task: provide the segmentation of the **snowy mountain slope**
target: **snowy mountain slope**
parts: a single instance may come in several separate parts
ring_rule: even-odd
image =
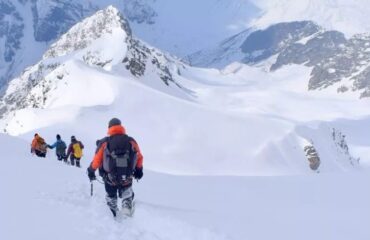
[[[297,22],[281,23],[273,25],[265,29],[256,31],[248,30],[225,41],[215,48],[198,52],[192,55],[187,58],[192,65],[204,67],[215,67],[222,68],[236,61],[251,65],[263,66],[267,71],[274,71],[285,66],[293,64],[304,65],[312,69],[308,85],[308,90],[318,90],[333,86],[338,93],[351,92],[357,92],[361,98],[369,96],[369,85],[368,81],[369,63],[369,49],[370,43],[368,34],[356,35],[349,39],[344,38],[343,33],[335,31],[327,31],[313,22],[307,21]]]
[[[122,18],[117,9],[109,7],[103,11],[100,11],[95,15],[76,25],[64,35],[45,53],[42,61],[26,70],[20,77],[12,81],[9,85],[2,100],[1,109],[3,116],[9,115],[11,111],[28,107],[38,107],[53,106],[53,102],[57,99],[64,98],[73,100],[73,95],[69,98],[70,95],[62,96],[67,85],[80,95],[80,98],[86,97],[87,102],[92,95],[98,97],[99,92],[90,92],[88,86],[81,95],[81,89],[92,80],[86,78],[82,75],[84,82],[76,86],[76,81],[71,81],[67,78],[75,71],[79,71],[78,65],[85,64],[92,67],[99,72],[99,68],[109,72],[114,68],[121,69],[122,74],[128,73],[132,76],[139,78],[148,72],[148,76],[152,77],[152,81],[159,79],[167,85],[173,84],[177,88],[181,88],[175,81],[169,69],[175,72],[176,66],[176,60],[167,58],[166,56],[155,49],[146,47],[142,42],[133,38],[127,22]],[[111,90],[106,92],[102,97],[114,98],[114,91]],[[103,104],[107,102],[96,100],[92,104]],[[104,81],[93,83],[105,87]],[[80,106],[85,106],[84,102],[77,103]],[[178,63],[179,68],[182,65]],[[56,95],[52,93],[57,91]],[[53,94],[53,98],[49,97]]]
[[[170,207],[162,208],[152,205],[149,198],[140,200],[139,196],[135,218],[118,222],[114,221],[104,201],[104,187],[95,181],[95,196],[90,198],[90,186],[84,170],[70,168],[54,160],[54,155],[50,153],[48,159],[40,159],[30,156],[27,142],[2,136],[0,142],[7,145],[9,149],[24,149],[16,153],[6,156],[13,168],[20,172],[22,176],[19,180],[13,180],[11,184],[5,184],[5,179],[14,178],[14,175],[7,173],[1,176],[1,182],[2,195],[7,197],[2,198],[0,208],[2,213],[0,219],[0,238],[9,240],[26,238],[35,239],[49,239],[52,235],[59,239],[71,238],[86,239],[122,239],[122,236],[126,239],[152,239],[156,237],[163,239],[171,239],[175,236],[180,239],[229,239],[224,236],[210,229],[197,227],[173,216],[167,212],[180,212],[180,210],[170,210]],[[146,186],[136,194],[150,190],[151,184],[147,185],[143,182]],[[148,173],[148,182],[155,174]],[[25,182],[28,186],[24,187]],[[23,189],[20,191],[14,189]]]
[[[14,1],[6,0],[0,0],[0,87],[21,73],[24,68],[35,64],[50,45],[75,24],[100,9],[113,5],[125,15],[139,37],[154,46],[178,56],[184,56],[199,49],[207,48],[210,42],[216,43],[226,37],[238,32],[240,27],[244,27],[246,21],[252,16],[256,9],[249,1],[236,1],[231,4],[225,0],[190,1],[142,0],[94,0],[88,1],[66,0],[18,0]],[[206,18],[203,12],[210,12]]]
[[[25,71],[23,75],[11,81],[1,104],[2,114],[1,126],[8,134],[17,135],[46,127],[53,128],[62,123],[61,129],[71,135],[88,135],[93,143],[97,135],[103,135],[109,116],[124,116],[123,121],[134,135],[141,136],[140,142],[153,159],[149,164],[150,169],[163,172],[181,174],[278,175],[311,173],[310,162],[312,158],[305,149],[309,147],[319,151],[322,170],[327,172],[347,170],[359,167],[349,151],[341,150],[331,136],[331,131],[317,131],[312,121],[331,121],[343,117],[363,117],[369,104],[361,102],[356,109],[352,103],[358,99],[351,97],[341,98],[329,92],[317,94],[305,91],[306,77],[310,74],[305,68],[293,67],[273,74],[242,65],[231,66],[223,71],[191,68],[163,54],[132,37],[127,23],[119,14],[117,9],[109,7],[73,27],[45,53],[41,62]],[[84,129],[74,127],[75,122],[84,122]],[[100,130],[97,134],[89,129]],[[305,129],[302,134],[300,127]],[[297,109],[304,110],[297,113]],[[297,81],[297,72],[300,77]]]
[[[113,220],[104,199],[105,194],[103,185],[94,181],[94,196],[90,197],[90,185],[84,169],[90,160],[90,156],[94,151],[94,145],[88,146],[85,151],[89,156],[85,156],[82,160],[83,169],[72,168],[57,161],[54,152],[49,152],[46,160],[30,156],[28,142],[10,136],[0,135],[0,144],[8,148],[0,148],[0,153],[6,160],[2,165],[4,169],[15,169],[18,173],[16,178],[13,171],[5,171],[0,176],[0,184],[2,196],[0,203],[0,238],[9,240],[26,238],[44,240],[53,236],[57,239],[135,239],[225,239],[229,240],[246,239],[311,239],[316,238],[345,240],[349,238],[367,239],[370,235],[365,225],[369,220],[370,212],[368,205],[370,194],[365,184],[369,181],[368,171],[345,174],[279,177],[199,177],[167,175],[146,171],[143,179],[134,185],[137,203],[135,217],[118,222]],[[53,135],[55,129],[43,130],[48,135]],[[315,222],[314,229],[310,226]],[[51,141],[54,137],[45,140]],[[226,199],[219,196],[228,196]]]

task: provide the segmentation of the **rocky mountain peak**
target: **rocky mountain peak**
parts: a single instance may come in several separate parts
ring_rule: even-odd
[[[92,16],[87,18],[74,26],[55,43],[51,46],[49,50],[45,53],[43,57],[44,59],[52,57],[64,56],[74,51],[84,49],[92,43],[93,41],[98,39],[107,34],[112,34],[115,29],[122,29],[126,33],[127,37],[131,38],[131,30],[128,23],[121,14],[119,10],[112,6],[110,6],[105,9],[98,12]]]
[[[91,71],[106,71],[107,74],[118,75],[122,74],[129,75],[135,79],[147,78],[146,76],[150,75],[150,81],[159,81],[168,86],[172,85],[181,89],[181,87],[175,80],[177,74],[179,74],[178,67],[183,66],[180,62],[174,58],[165,54],[141,41],[133,37],[129,24],[119,11],[111,5],[105,9],[98,12],[73,26],[69,31],[60,37],[46,52],[40,62],[33,66],[28,68],[18,77],[9,82],[7,89],[1,99],[0,106],[0,118],[4,118],[13,112],[23,109],[30,108],[43,108],[47,107],[53,97],[54,91],[58,92],[58,87],[64,84],[66,87],[73,79],[69,77],[70,73],[76,66],[81,64],[85,67],[92,67]]]

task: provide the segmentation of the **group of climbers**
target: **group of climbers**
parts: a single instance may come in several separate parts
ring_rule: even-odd
[[[71,136],[71,142],[67,149],[66,143],[64,142],[59,134],[56,135],[56,141],[53,145],[48,145],[45,141],[40,135],[36,133],[32,141],[31,148],[31,153],[35,154],[36,156],[46,158],[47,149],[56,149],[56,153],[57,159],[73,166],[80,167],[80,159],[82,159],[84,146],[81,141],[78,141],[75,136]],[[70,161],[67,160],[70,159]]]
[[[122,125],[120,119],[114,118],[108,122],[108,136],[96,141],[97,146],[93,160],[87,169],[87,173],[90,181],[96,180],[95,170],[99,170],[99,175],[103,178],[106,194],[107,205],[115,218],[121,213],[128,216],[132,216],[134,212],[134,193],[132,187],[133,179],[140,180],[143,176],[143,156],[136,141],[131,137],[126,134],[126,130]],[[70,164],[80,167],[80,160],[83,154],[84,145],[73,136],[71,138],[71,142],[66,153],[67,146],[59,134],[56,137],[56,142],[51,145],[46,144],[43,138],[36,134],[32,142],[31,152],[40,157],[46,157],[47,148],[51,149],[56,148],[56,154],[59,161],[65,160],[65,163],[70,156]],[[118,198],[122,198],[121,209],[118,205]]]

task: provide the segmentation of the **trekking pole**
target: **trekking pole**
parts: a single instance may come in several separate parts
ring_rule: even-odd
[[[90,190],[91,198],[93,195],[93,182],[94,181],[90,180]]]

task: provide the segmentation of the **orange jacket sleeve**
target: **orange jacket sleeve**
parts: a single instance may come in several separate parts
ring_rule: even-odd
[[[37,149],[38,143],[37,144],[37,140],[35,137],[32,141],[31,146],[32,149]]]
[[[137,160],[136,167],[138,168],[142,168],[143,166],[143,156],[138,145],[136,141],[132,140],[131,143],[133,147],[136,152],[137,156]]]
[[[91,168],[94,170],[95,170],[101,167],[103,163],[103,158],[104,150],[106,146],[106,143],[103,143],[99,149],[96,153],[91,164]]]

